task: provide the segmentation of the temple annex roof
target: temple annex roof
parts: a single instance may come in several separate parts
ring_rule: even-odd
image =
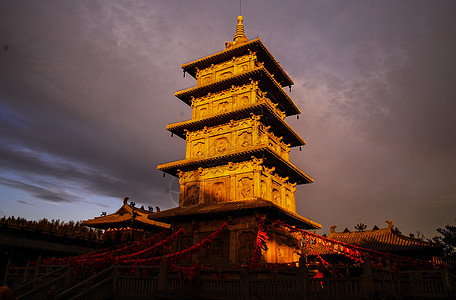
[[[93,218],[95,219],[84,220],[82,224],[86,226],[91,227],[102,229],[114,228],[131,227],[139,228],[144,229],[163,229],[172,227],[168,224],[150,219],[148,219],[148,215],[152,213],[152,212],[142,209],[134,207],[128,204],[124,198],[124,202],[122,206],[119,210],[112,214],[107,215]]]
[[[356,231],[350,232],[347,228],[342,232],[335,232],[336,225],[331,227],[331,231],[327,238],[368,249],[381,252],[385,252],[397,254],[405,254],[409,255],[415,253],[419,256],[429,256],[432,254],[436,254],[440,251],[442,246],[439,244],[403,235],[394,227],[394,223],[387,220],[388,226],[389,227],[380,229],[376,225],[372,230],[360,231]],[[335,254],[323,246],[318,246],[315,250],[320,254]]]

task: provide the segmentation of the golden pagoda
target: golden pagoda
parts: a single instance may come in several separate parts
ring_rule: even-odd
[[[243,17],[239,16],[233,41],[225,43],[226,47],[223,51],[182,65],[182,69],[196,79],[195,87],[176,92],[175,96],[193,108],[191,120],[168,125],[166,129],[186,140],[186,159],[159,165],[158,169],[179,178],[180,186],[179,207],[152,214],[148,218],[189,228],[192,233],[183,244],[190,244],[200,240],[224,221],[228,221],[230,228],[220,248],[226,252],[216,255],[227,256],[218,263],[238,263],[252,251],[248,244],[254,240],[258,216],[271,220],[283,220],[302,229],[318,229],[320,225],[296,214],[295,193],[297,185],[312,183],[313,179],[289,161],[290,148],[306,144],[285,121],[285,117],[302,113],[283,88],[294,83],[259,39],[248,40],[244,32]],[[267,262],[289,262],[297,260],[295,250],[297,241],[291,241],[289,236],[277,230],[268,242],[268,251],[263,259]]]

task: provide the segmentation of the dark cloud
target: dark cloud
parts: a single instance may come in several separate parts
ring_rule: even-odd
[[[71,202],[79,199],[60,190],[53,190],[41,187],[36,185],[30,184],[25,183],[21,181],[9,180],[4,178],[0,178],[0,183],[4,185],[25,191],[33,195],[33,197],[43,200],[56,203],[67,202]],[[28,203],[23,201],[19,203]]]
[[[222,50],[225,41],[232,39],[238,7],[231,2],[181,1],[134,1],[127,4],[117,1],[5,1],[0,4],[0,44],[6,46],[0,53],[0,164],[1,184],[32,194],[37,198],[56,203],[83,202],[92,194],[120,199],[127,195],[138,203],[174,207],[177,201],[178,181],[168,176],[164,178],[155,168],[158,164],[184,158],[186,142],[165,132],[166,124],[190,119],[191,109],[173,96],[174,91],[194,85],[193,78],[182,78],[180,64]],[[385,219],[392,219],[404,231],[420,230],[428,235],[437,227],[453,220],[456,200],[454,166],[456,162],[455,86],[456,20],[453,16],[455,1],[327,1],[267,1],[242,3],[247,35],[252,38],[258,35],[296,83],[290,95],[304,113],[300,119],[288,118],[288,122],[309,143],[302,151],[292,150],[292,161],[315,178],[315,184],[298,188],[297,203],[299,213],[321,223],[326,230],[333,224],[350,227],[360,222],[381,225]]]
[[[16,202],[23,204],[32,206],[34,205],[25,201],[19,200]]]

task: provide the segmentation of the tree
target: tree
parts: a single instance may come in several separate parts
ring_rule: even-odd
[[[456,270],[456,226],[446,225],[445,228],[437,228],[437,232],[441,235],[434,237],[434,241],[441,243],[443,246],[443,256],[447,259],[450,269]]]

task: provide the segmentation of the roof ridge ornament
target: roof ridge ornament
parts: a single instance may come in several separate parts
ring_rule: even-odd
[[[238,24],[236,26],[236,31],[233,40],[233,42],[227,41],[225,44],[225,45],[227,49],[232,47],[237,46],[241,44],[247,43],[249,41],[244,32],[244,25],[242,24],[243,20],[242,14],[237,17]]]
[[[390,229],[394,229],[394,223],[393,222],[389,220],[385,220],[385,221],[388,225],[389,230]]]

